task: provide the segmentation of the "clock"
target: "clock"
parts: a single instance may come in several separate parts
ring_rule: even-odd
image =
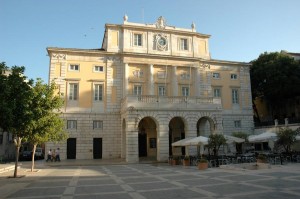
[[[166,44],[167,43],[165,38],[161,37],[160,37],[158,41],[158,42],[161,46],[165,46]]]
[[[167,50],[167,43],[168,43],[167,39],[167,35],[161,34],[157,34],[156,37],[156,46],[157,48],[155,49],[160,50],[162,51],[163,50]]]

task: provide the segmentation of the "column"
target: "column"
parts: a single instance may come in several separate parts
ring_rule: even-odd
[[[166,121],[161,121],[159,125],[159,128],[157,128],[158,139],[157,148],[157,160],[160,161],[167,161],[169,156],[169,131],[168,122]]]
[[[127,93],[128,85],[129,69],[128,63],[125,63],[124,67],[123,82],[123,98],[127,96],[128,92]]]
[[[127,125],[126,134],[126,162],[131,163],[137,163],[139,160],[138,153],[139,155],[138,142],[138,131],[136,121],[136,117],[133,113],[132,115],[129,115],[128,118],[126,125]]]
[[[148,79],[148,95],[154,95],[154,79],[153,77],[154,71],[152,63],[150,66],[149,64]]]
[[[195,70],[194,74],[195,76],[195,83],[194,87],[195,95],[196,97],[200,97],[200,88],[201,90],[200,85],[200,78],[201,74],[199,69],[196,67]]]
[[[179,95],[178,92],[178,83],[176,71],[177,71],[177,67],[175,66],[173,66],[172,69],[172,78],[173,76],[172,81],[172,94],[173,96],[177,96]]]

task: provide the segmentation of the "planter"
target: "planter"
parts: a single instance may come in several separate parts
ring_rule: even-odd
[[[267,160],[265,159],[257,159],[257,163],[267,163]]]
[[[178,165],[178,160],[172,159],[171,161],[171,165]]]
[[[184,159],[183,162],[183,166],[190,166],[190,160],[188,159]]]
[[[198,163],[198,169],[200,170],[204,170],[208,168],[208,162],[204,162],[202,163]]]

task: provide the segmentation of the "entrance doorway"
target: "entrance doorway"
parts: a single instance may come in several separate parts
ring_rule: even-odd
[[[93,138],[93,158],[96,159],[102,159],[102,138]]]
[[[172,147],[172,143],[180,140],[185,138],[185,125],[182,118],[178,117],[175,117],[171,119],[169,123],[169,155],[184,155],[186,154],[185,147]]]
[[[139,132],[138,136],[139,144],[139,157],[146,157],[147,155],[147,133],[146,135],[145,130],[141,130],[143,131]]]
[[[68,138],[67,141],[67,159],[76,159],[76,138]]]

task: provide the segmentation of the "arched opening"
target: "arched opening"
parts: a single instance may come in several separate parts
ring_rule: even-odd
[[[213,133],[214,129],[214,124],[212,119],[208,117],[203,117],[199,119],[197,123],[197,136],[203,136],[208,137]]]
[[[157,155],[157,134],[156,125],[155,121],[151,118],[149,117],[145,117],[139,122],[138,127],[138,144],[139,156],[140,160],[143,159],[147,158],[148,159],[156,159]]]
[[[182,118],[178,117],[173,117],[169,123],[169,155],[185,155],[185,147],[172,147],[172,143],[185,138],[185,126],[183,121]]]
[[[212,134],[213,134],[214,130],[214,123],[212,119],[208,117],[203,117],[199,119],[197,123],[197,136],[201,136],[208,137]],[[203,153],[203,151],[200,151],[200,146],[198,146],[197,149],[197,154]],[[204,150],[203,148],[202,150]]]

